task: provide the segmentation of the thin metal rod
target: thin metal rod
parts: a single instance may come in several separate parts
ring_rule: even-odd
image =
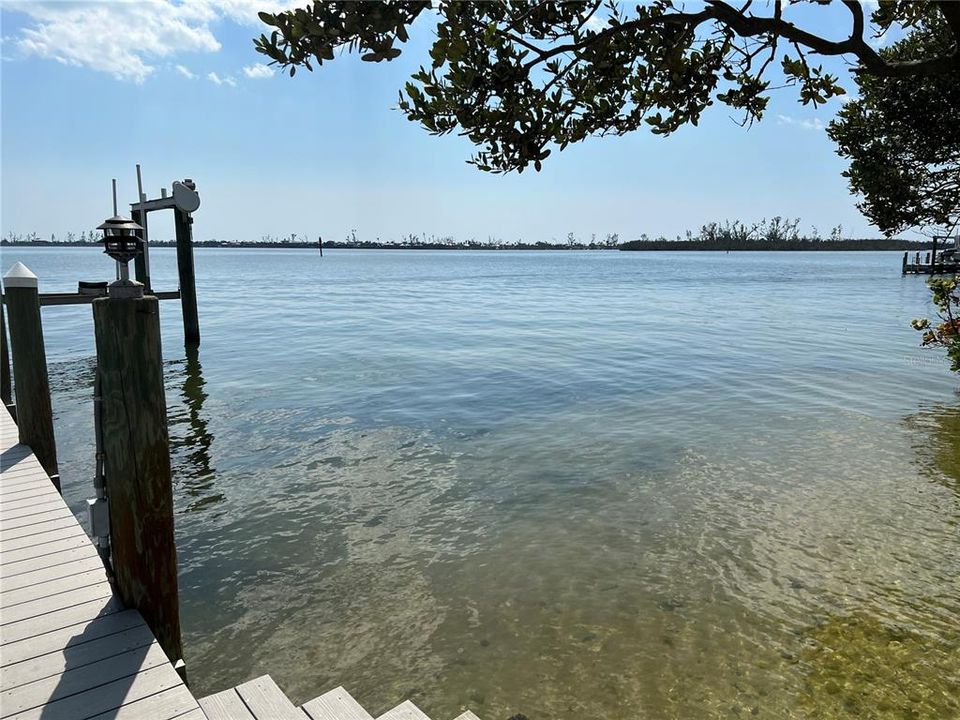
[[[112,178],[112,185],[113,207],[113,214],[115,217],[118,215],[117,194],[117,180]]]

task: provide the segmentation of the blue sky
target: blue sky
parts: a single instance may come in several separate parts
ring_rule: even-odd
[[[1,232],[57,234],[93,228],[110,214],[109,178],[119,179],[121,203],[135,200],[134,164],[141,162],[149,196],[177,178],[194,177],[204,203],[196,214],[195,237],[227,240],[296,233],[339,240],[354,228],[361,239],[395,239],[410,234],[534,241],[619,233],[624,240],[644,234],[674,236],[710,220],[787,215],[826,231],[840,223],[851,237],[878,235],[860,215],[841,175],[844,166],[823,130],[839,103],[817,110],[801,107],[790,89],[776,93],[764,122],[749,129],[738,127],[725,107],[714,108],[701,124],[664,139],[642,131],[620,138],[593,139],[551,156],[541,173],[493,177],[465,164],[473,146],[459,137],[433,138],[394,109],[398,89],[425,58],[432,36],[432,22],[421,20],[399,60],[373,65],[345,55],[316,72],[289,77],[265,72],[250,40],[261,31],[255,11],[276,5],[279,0],[143,0],[139,2],[2,3],[3,60],[0,64],[2,141]],[[845,9],[791,8],[797,22],[840,38],[849,26]],[[151,223],[152,238],[173,233],[167,225]],[[842,64],[832,64],[848,80]]]

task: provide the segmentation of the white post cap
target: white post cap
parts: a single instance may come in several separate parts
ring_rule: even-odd
[[[7,288],[38,288],[38,277],[33,273],[21,262],[16,262],[7,272],[3,277],[3,285]]]

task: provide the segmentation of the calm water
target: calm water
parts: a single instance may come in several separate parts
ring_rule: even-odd
[[[928,307],[922,278],[900,276],[898,253],[819,254],[339,252],[198,250],[202,346],[198,356],[184,356],[178,302],[162,303],[167,390],[174,458],[185,645],[194,690],[209,693],[267,672],[299,703],[342,683],[376,714],[409,696],[438,720],[470,707],[485,720],[575,718],[954,718],[960,715],[960,399],[940,353],[921,351],[908,322]],[[92,325],[89,307],[44,310],[65,495],[78,513],[92,490]],[[41,278],[42,290],[71,290],[77,279],[107,279],[112,266],[97,250],[3,249],[3,267],[23,259]],[[152,270],[158,290],[176,287],[174,253],[155,249]]]

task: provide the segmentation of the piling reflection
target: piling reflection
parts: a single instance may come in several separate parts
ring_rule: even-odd
[[[183,497],[189,502],[183,512],[194,512],[221,501],[224,494],[215,492],[216,473],[211,460],[211,450],[214,438],[208,427],[208,419],[203,410],[207,395],[198,348],[187,348],[185,358],[172,364],[178,369],[168,379],[168,386],[179,387],[179,396],[168,409],[172,461],[174,476]]]

